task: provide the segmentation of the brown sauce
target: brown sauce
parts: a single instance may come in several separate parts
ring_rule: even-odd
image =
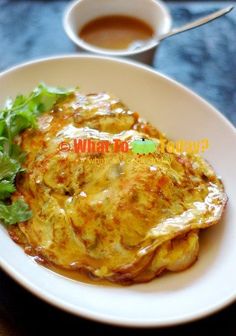
[[[102,48],[109,49],[125,49],[135,47],[141,42],[143,45],[143,42],[147,41],[153,37],[154,33],[153,29],[145,22],[133,17],[118,15],[108,16],[100,17],[89,22],[79,31],[79,37],[89,44]]]
[[[45,267],[51,271],[56,273],[62,276],[78,282],[81,282],[94,285],[97,285],[113,287],[121,287],[121,285],[113,282],[108,281],[108,280],[96,278],[91,276],[84,271],[77,271],[69,270],[50,264],[39,263],[44,267]],[[32,259],[37,262],[35,258],[33,257]]]

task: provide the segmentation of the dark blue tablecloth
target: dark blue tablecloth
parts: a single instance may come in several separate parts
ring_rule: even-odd
[[[176,79],[194,90],[216,106],[229,119],[236,125],[236,9],[233,13],[202,28],[176,36],[164,42],[154,60],[154,68]],[[81,319],[62,312],[42,302],[17,285],[10,278],[0,271],[0,336],[24,336],[73,334],[100,335],[169,335],[198,336],[206,332],[213,334],[220,332],[226,336],[236,336],[235,320],[236,314],[236,305],[232,305],[223,311],[207,319],[184,326],[159,330],[146,330],[122,329],[103,325]],[[63,31],[62,24],[62,15],[68,1],[52,1],[0,0],[0,71],[18,63],[44,56],[77,52],[76,48],[68,39]],[[168,4],[176,25],[190,21],[228,4],[227,2],[182,2],[176,1]]]

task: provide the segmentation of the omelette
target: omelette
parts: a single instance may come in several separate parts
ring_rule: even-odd
[[[118,99],[106,93],[83,94],[78,91],[53,106],[53,108],[39,117],[37,129],[30,128],[22,132],[16,141],[27,154],[24,164],[25,171],[17,177],[15,192],[12,199],[23,197],[31,208],[33,215],[29,220],[10,226],[8,230],[13,240],[24,248],[25,252],[34,257],[36,261],[46,266],[85,274],[95,280],[104,280],[125,285],[150,281],[165,271],[182,271],[191,266],[197,259],[199,252],[199,235],[201,230],[219,222],[227,201],[223,185],[212,168],[200,155],[176,152],[171,153],[158,151],[158,145],[165,135],[140,117],[137,112],[132,112]],[[97,151],[77,152],[72,148],[74,139],[90,140],[96,143],[103,141],[110,145],[108,152]],[[151,141],[156,144],[157,150],[144,154],[138,154],[132,150],[132,143],[141,139]],[[130,150],[123,152],[114,151],[114,141],[127,142]],[[61,143],[66,143],[68,147],[61,149]]]

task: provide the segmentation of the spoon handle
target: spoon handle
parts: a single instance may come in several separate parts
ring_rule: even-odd
[[[198,27],[216,19],[230,12],[234,7],[235,6],[231,6],[224,8],[213,13],[205,17],[199,19],[193,22],[192,22],[180,27],[172,29],[169,33],[165,34],[164,34],[158,38],[159,40],[160,41],[165,39],[169,37],[180,33],[194,28]]]

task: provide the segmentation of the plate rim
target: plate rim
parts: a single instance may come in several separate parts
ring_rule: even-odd
[[[42,291],[39,287],[18,272],[14,270],[12,266],[3,260],[0,255],[0,268],[18,283],[32,294],[53,306],[67,312],[71,313],[76,316],[85,318],[92,321],[100,322],[115,326],[146,328],[176,326],[181,324],[193,322],[218,312],[236,301],[236,291],[230,295],[225,299],[223,299],[217,303],[211,304],[201,311],[179,317],[167,319],[163,322],[159,321],[135,321],[129,318],[123,318],[121,319],[117,316],[113,316],[102,313],[95,312],[86,308],[77,307],[51,294],[45,290]],[[0,79],[6,75],[19,69],[22,68],[39,63],[63,59],[75,58],[80,59],[97,59],[110,61],[116,63],[121,63],[147,71],[152,74],[160,77],[173,84],[197,99],[203,104],[207,106],[212,112],[234,132],[236,139],[236,129],[232,123],[215,107],[188,87],[154,69],[150,66],[142,64],[136,61],[105,56],[95,55],[84,53],[78,54],[74,53],[70,54],[54,55],[54,56],[38,58],[12,66],[1,72],[0,73]]]

